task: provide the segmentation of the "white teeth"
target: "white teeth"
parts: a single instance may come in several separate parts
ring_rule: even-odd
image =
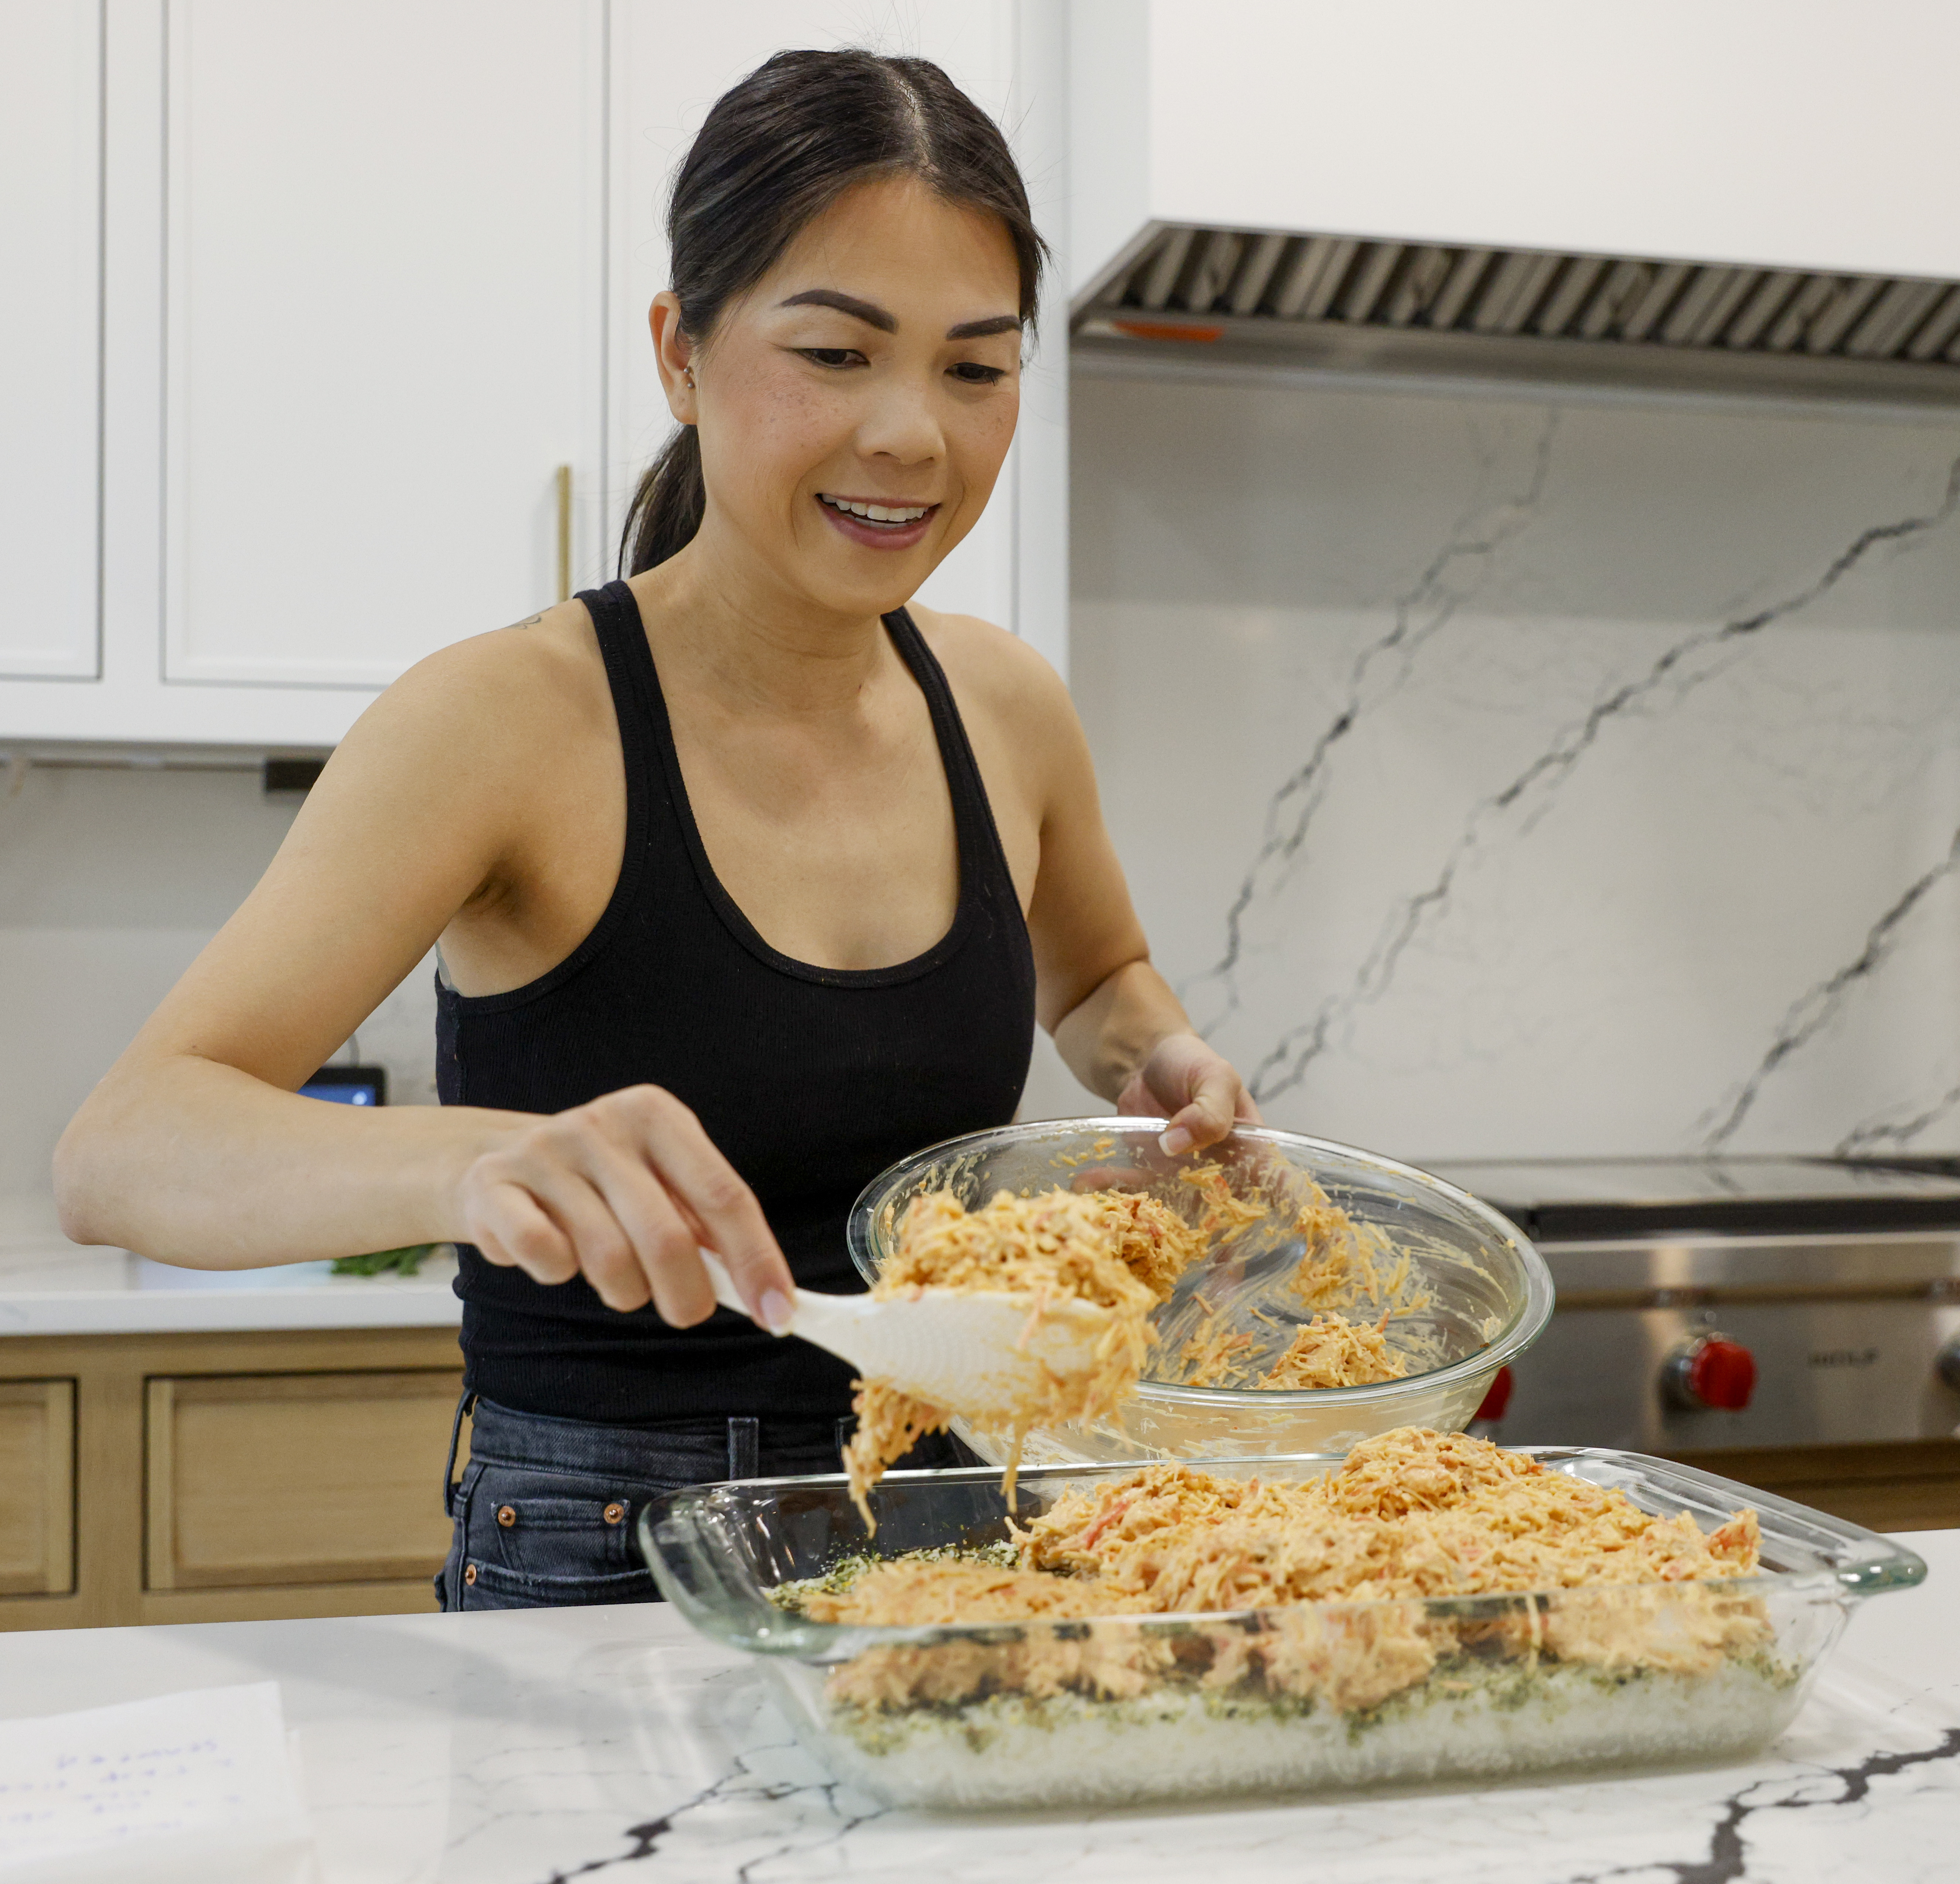
[[[894,507],[839,499],[819,492],[820,501],[845,513],[870,521],[904,524],[916,520],[927,515],[931,506]]]

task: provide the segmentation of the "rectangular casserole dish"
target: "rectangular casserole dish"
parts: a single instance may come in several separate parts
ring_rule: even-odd
[[[1789,1724],[1857,1600],[1923,1581],[1923,1561],[1882,1536],[1691,1468],[1637,1454],[1590,1448],[1522,1447],[1549,1469],[1617,1488],[1656,1516],[1688,1513],[1705,1532],[1746,1505],[1760,1514],[1762,1571],[1757,1576],[1477,1596],[1303,1604],[1262,1610],[905,1628],[817,1625],[771,1601],[778,1585],[824,1575],[855,1556],[1004,1542],[1007,1510],[997,1469],[889,1474],[871,1495],[878,1532],[870,1546],[841,1475],[690,1487],[643,1510],[638,1540],[663,1592],[701,1633],[757,1657],[803,1743],[835,1774],[892,1805],[939,1808],[1106,1805],[1219,1793],[1260,1793],[1650,1761],[1729,1758],[1761,1749]],[[1062,1492],[1133,1471],[1132,1466],[1053,1466],[1023,1472],[1015,1515],[1024,1523]],[[1338,1454],[1206,1461],[1220,1476],[1306,1479],[1339,1466]]]

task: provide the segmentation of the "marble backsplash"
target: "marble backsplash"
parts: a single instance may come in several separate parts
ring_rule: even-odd
[[[1747,404],[1665,404],[1097,377],[1083,372],[1073,393],[1073,683],[1096,756],[1106,810],[1160,962],[1206,1032],[1245,1069],[1272,1122],[1409,1157],[1960,1148],[1960,420]],[[1068,1111],[1080,1096],[1052,1060],[1039,1070],[1026,1110]]]

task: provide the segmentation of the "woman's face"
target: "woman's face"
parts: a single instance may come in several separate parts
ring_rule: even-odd
[[[859,618],[899,607],[972,527],[986,504],[1012,438],[1019,406],[1019,274],[1012,243],[997,218],[944,202],[914,179],[879,180],[852,189],[800,234],[763,281],[724,312],[706,345],[693,354],[657,301],[653,325],[676,417],[698,424],[708,501],[702,545],[760,556],[778,582],[828,612]]]

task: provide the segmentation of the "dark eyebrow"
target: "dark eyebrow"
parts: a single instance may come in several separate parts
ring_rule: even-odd
[[[1018,317],[1002,315],[959,324],[948,329],[946,338],[951,340],[983,337],[1020,330],[1023,323]]]
[[[778,305],[784,307],[810,305],[828,307],[850,316],[882,332],[895,333],[899,323],[892,314],[878,306],[831,289],[815,288],[793,295]]]
[[[823,306],[842,312],[883,333],[896,333],[899,325],[896,317],[879,306],[832,289],[813,288],[791,296],[778,305],[781,307]],[[948,329],[945,338],[950,340],[975,339],[1020,330],[1023,324],[1018,316],[1000,315],[958,324]]]

